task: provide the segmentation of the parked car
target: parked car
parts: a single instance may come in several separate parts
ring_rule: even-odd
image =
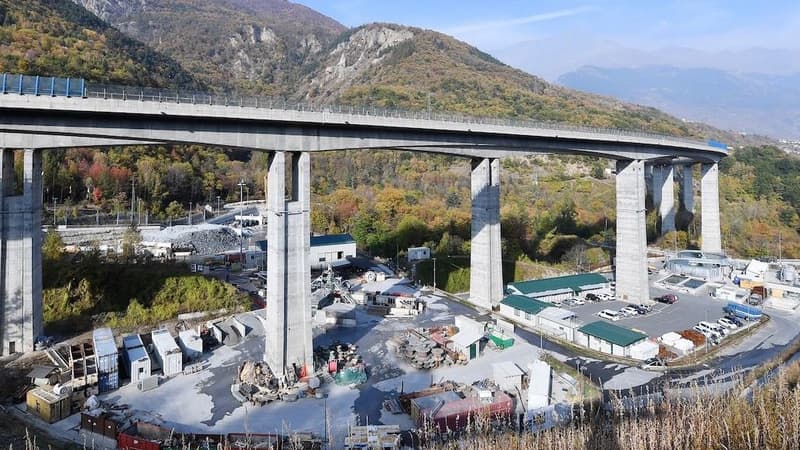
[[[697,331],[701,332],[703,334],[708,338],[713,338],[720,339],[721,337],[720,333],[713,329],[707,326],[702,322],[692,327]]]
[[[633,305],[634,308],[636,308],[639,314],[643,315],[647,314],[652,311],[652,306],[643,304],[639,304],[641,305]]]
[[[679,299],[677,295],[673,294],[666,294],[655,298],[654,300],[661,303],[672,304],[676,303]]]
[[[602,300],[605,301],[612,301],[616,299],[612,296],[606,293],[600,293],[596,295]]]
[[[568,306],[575,306],[576,304],[572,298],[569,298],[562,301],[563,305]]]
[[[598,302],[602,300],[596,295],[597,294],[592,293],[587,293],[585,297],[586,300],[592,302]]]
[[[605,309],[596,314],[599,315],[597,316],[613,321],[617,321],[621,319],[622,315],[616,311]]]
[[[585,304],[584,300],[581,299],[577,297],[571,299],[574,305],[578,306],[583,305]]]
[[[738,327],[742,327],[744,324],[739,318],[733,315],[729,314],[724,317],[724,318],[728,320],[738,326]]]
[[[719,318],[716,322],[720,325],[726,328],[733,330],[738,328],[739,326],[731,320],[726,317]]]
[[[662,359],[657,357],[653,357],[648,359],[644,361],[643,362],[641,366],[642,369],[646,369],[652,367],[662,367],[667,365],[666,361]]]
[[[639,315],[639,314],[638,310],[633,306],[631,305],[623,307],[620,311],[620,313],[627,317],[632,316]]]
[[[699,324],[707,327],[712,330],[716,331],[719,335],[723,337],[727,335],[728,331],[725,327],[715,323],[704,321],[700,321]]]

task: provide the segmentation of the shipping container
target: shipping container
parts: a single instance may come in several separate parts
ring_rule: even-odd
[[[119,366],[118,361],[119,355],[115,340],[112,331],[108,328],[99,328],[94,330],[93,337],[95,356],[97,363],[98,379],[99,389],[101,393],[119,388],[119,378],[118,374]]]
[[[117,430],[118,424],[113,420],[109,418],[104,414],[94,416],[87,413],[81,413],[81,429],[94,433],[99,434],[112,439],[116,439],[117,435]]]
[[[161,442],[169,436],[169,430],[165,430],[157,426],[140,422],[137,422],[127,429],[121,432],[117,436],[117,448],[121,450],[161,450]]]
[[[154,354],[156,359],[161,366],[163,375],[169,377],[181,373],[183,369],[182,353],[175,340],[166,329],[156,330],[151,333],[154,347]]]
[[[36,415],[45,421],[52,424],[61,420],[67,417],[71,414],[71,401],[69,393],[59,395],[49,389],[43,388],[39,388],[28,391],[26,401],[28,411]]]
[[[100,373],[98,376],[98,389],[100,393],[108,392],[119,388],[119,372],[111,372],[107,373]]]

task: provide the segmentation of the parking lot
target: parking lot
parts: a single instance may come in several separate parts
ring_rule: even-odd
[[[700,321],[714,322],[725,315],[723,308],[727,303],[713,298],[706,294],[700,295],[691,295],[678,292],[679,301],[672,305],[660,303],[654,303],[652,312],[645,315],[639,315],[628,317],[623,317],[617,321],[613,321],[599,317],[597,313],[605,309],[617,311],[629,304],[625,302],[617,301],[588,302],[580,306],[572,306],[562,305],[562,307],[574,311],[578,317],[578,320],[585,324],[598,320],[603,320],[618,325],[642,331],[651,337],[656,338],[668,332],[690,329]],[[654,287],[651,287],[651,294],[653,298],[669,293],[676,293],[671,291]],[[664,276],[654,276],[651,281],[662,278]]]

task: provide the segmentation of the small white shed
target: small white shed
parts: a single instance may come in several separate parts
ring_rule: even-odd
[[[144,346],[141,337],[137,334],[123,337],[124,357],[125,368],[130,378],[132,383],[137,383],[143,379],[151,376],[152,366],[150,357]]]
[[[630,346],[629,349],[629,357],[634,359],[641,360],[645,360],[656,357],[659,351],[659,345],[653,341],[647,340],[643,340],[639,342]]]
[[[470,360],[477,358],[480,353],[480,341],[483,335],[474,330],[468,329],[463,331],[460,331],[450,338],[454,350],[464,354]]]
[[[156,360],[160,363],[162,369],[163,375],[168,377],[182,372],[183,368],[182,353],[175,340],[166,329],[161,329],[152,331],[152,339],[154,347]]]
[[[196,330],[191,329],[179,332],[179,343],[182,351],[188,360],[194,360],[200,357],[203,352],[203,342]]]

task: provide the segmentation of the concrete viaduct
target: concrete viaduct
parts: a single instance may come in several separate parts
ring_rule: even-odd
[[[337,109],[280,108],[258,101],[231,104],[188,97],[145,96],[132,89],[126,94],[86,90],[79,96],[22,95],[18,92],[0,94],[0,213],[0,315],[2,354],[12,351],[30,351],[42,330],[42,308],[40,239],[42,196],[41,149],[87,146],[137,145],[160,143],[199,144],[268,152],[268,275],[265,359],[275,373],[313,367],[311,335],[309,267],[310,205],[310,153],[339,150],[406,150],[447,154],[471,159],[472,224],[470,302],[487,309],[498,304],[503,295],[500,226],[500,158],[536,154],[585,155],[616,160],[617,235],[616,282],[618,299],[631,302],[649,301],[645,218],[646,172],[652,169],[653,193],[663,220],[662,231],[674,230],[673,166],[683,166],[683,185],[692,187],[691,166],[701,164],[702,249],[709,252],[721,252],[718,198],[718,161],[727,155],[725,149],[699,142],[654,135],[464,118],[445,120],[421,113],[381,115]],[[12,149],[24,149],[23,192],[14,192]],[[694,205],[691,188],[682,190],[687,209]]]

